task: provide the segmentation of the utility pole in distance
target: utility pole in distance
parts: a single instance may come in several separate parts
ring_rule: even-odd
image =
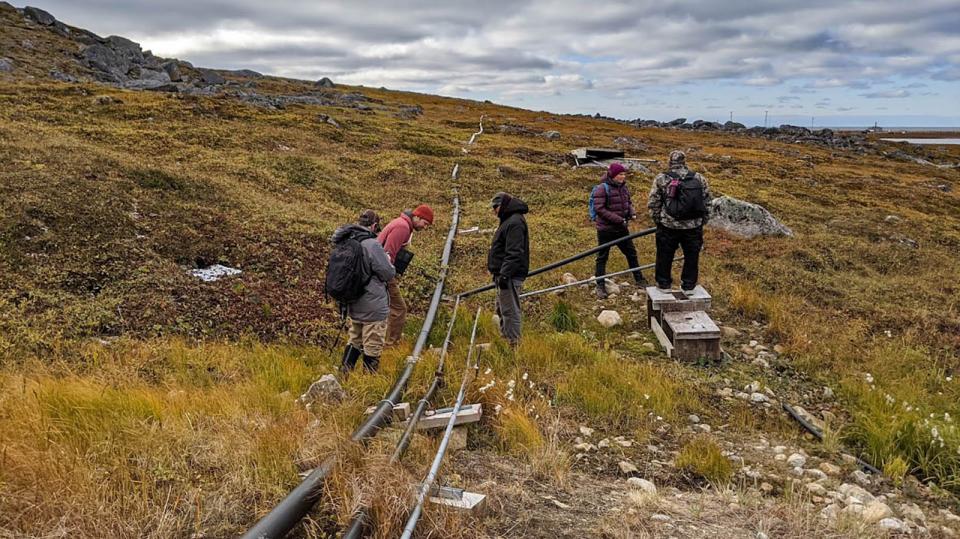
[[[764,119],[764,128],[767,128],[768,126],[768,111],[765,110]]]

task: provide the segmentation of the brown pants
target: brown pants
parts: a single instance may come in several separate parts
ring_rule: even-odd
[[[387,326],[386,345],[393,345],[400,341],[402,337],[402,333],[407,313],[407,307],[400,291],[398,279],[393,279],[387,283],[387,287],[389,296],[389,314]]]
[[[381,357],[384,342],[384,336],[386,329],[386,321],[370,322],[359,322],[351,320],[351,324],[348,332],[350,344],[355,348],[368,356],[375,357]]]

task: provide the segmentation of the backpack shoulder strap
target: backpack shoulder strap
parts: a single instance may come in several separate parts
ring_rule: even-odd
[[[687,180],[691,180],[696,179],[697,173],[693,171],[688,171],[688,172],[684,179]]]

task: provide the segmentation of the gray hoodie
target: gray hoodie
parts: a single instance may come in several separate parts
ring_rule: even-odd
[[[365,260],[372,276],[365,289],[365,293],[356,301],[348,305],[348,316],[355,322],[379,322],[387,319],[389,312],[389,296],[385,284],[396,276],[395,270],[382,246],[367,229],[354,224],[339,227],[332,236],[333,243],[341,240],[348,234],[360,232],[371,234],[369,238],[361,241],[361,245],[364,250]]]

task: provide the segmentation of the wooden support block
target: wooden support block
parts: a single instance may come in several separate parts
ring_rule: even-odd
[[[393,417],[395,421],[406,421],[411,416],[411,407],[409,403],[404,402],[398,404],[393,407]],[[368,415],[372,414],[376,410],[377,406],[372,406],[366,409],[365,414]]]
[[[426,430],[440,428],[445,428],[452,414],[452,409],[442,409],[444,410],[426,411],[417,424],[418,430]],[[479,421],[482,415],[482,405],[478,403],[462,406],[455,421],[454,425],[461,425]]]
[[[467,492],[463,492],[459,500],[447,497],[433,496],[429,497],[430,502],[449,509],[468,512],[473,516],[477,516],[481,514],[485,508],[486,495],[477,493]]]
[[[720,346],[720,330],[705,312],[701,311],[691,312],[669,312],[663,313],[663,331],[673,346],[674,354],[671,356],[683,361],[696,361],[703,359],[714,361],[719,361],[723,358]]]
[[[672,357],[673,346],[669,339],[664,332],[656,318],[652,317],[650,319],[650,325],[660,344],[668,357]]]

